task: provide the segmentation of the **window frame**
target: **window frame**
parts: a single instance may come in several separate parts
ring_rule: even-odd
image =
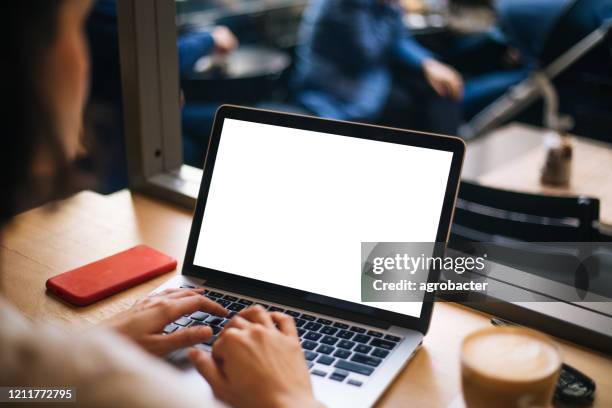
[[[124,117],[124,125],[129,183],[131,189],[142,191],[190,208],[194,207],[203,170],[183,164],[181,128],[179,73],[176,42],[177,38],[175,18],[176,8],[174,0],[118,0],[117,11]]]

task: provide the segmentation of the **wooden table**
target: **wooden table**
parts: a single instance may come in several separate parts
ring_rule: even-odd
[[[2,293],[27,316],[34,319],[53,320],[75,324],[93,324],[126,308],[178,272],[172,272],[90,306],[82,308],[72,307],[45,294],[44,283],[46,279],[56,274],[140,243],[145,243],[181,259],[185,251],[192,212],[127,191],[123,191],[109,196],[103,196],[89,192],[84,192],[66,200],[61,205],[43,207],[20,215],[6,233],[0,246],[0,286]],[[472,331],[489,325],[489,316],[451,303],[436,303],[431,327],[422,347],[381,399],[379,406],[390,407],[447,407],[459,393],[460,385],[458,353],[462,338]],[[592,376],[597,382],[598,390],[595,406],[612,407],[612,359],[605,356],[559,340],[567,362]]]
[[[510,124],[473,141],[468,144],[463,178],[474,180],[491,187],[530,193],[557,195],[586,195],[600,200],[600,219],[602,224],[612,227],[612,145],[576,136],[573,137],[574,150],[572,176],[569,187],[554,187],[542,185],[540,181],[540,171],[545,159],[543,140],[545,133],[544,129],[518,124]]]

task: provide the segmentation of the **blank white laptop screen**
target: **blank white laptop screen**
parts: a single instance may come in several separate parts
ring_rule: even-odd
[[[355,138],[225,118],[193,264],[229,273],[416,317],[420,316],[422,303],[376,302],[361,303],[361,242],[435,242],[452,159],[451,152]]]

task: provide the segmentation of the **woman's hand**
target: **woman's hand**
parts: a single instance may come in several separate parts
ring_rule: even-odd
[[[168,289],[138,301],[132,308],[120,313],[103,323],[108,327],[129,338],[147,351],[155,355],[162,356],[170,352],[185,347],[189,347],[207,340],[213,335],[210,327],[204,326],[188,327],[169,334],[162,334],[164,327],[182,316],[199,310],[221,316],[226,316],[228,311],[219,304],[207,298],[202,295],[203,290],[175,289]]]
[[[456,101],[463,99],[464,85],[463,80],[460,74],[453,68],[434,59],[427,59],[423,64],[423,69],[426,79],[440,97],[451,98]]]
[[[199,349],[191,349],[188,355],[198,370],[209,383],[217,397],[235,407],[321,407],[314,397],[309,374],[298,338],[293,318],[281,313],[267,313],[261,306],[253,306],[233,317],[214,344],[211,355]]]

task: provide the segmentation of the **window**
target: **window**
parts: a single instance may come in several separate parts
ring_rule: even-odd
[[[390,116],[371,120],[365,112],[362,118],[344,117],[335,104],[328,104],[328,109],[316,110],[306,100],[297,105],[287,89],[300,54],[297,27],[308,1],[302,0],[233,1],[173,0],[120,0],[118,7],[121,62],[128,162],[131,186],[188,206],[194,206],[202,174],[200,169],[215,106],[226,102],[289,111],[454,134],[452,129],[434,128],[445,121],[406,125],[397,121],[407,115],[390,110]],[[464,175],[490,188],[480,191],[478,185],[471,187],[477,194],[463,197],[458,209],[467,225],[470,219],[498,214],[508,222],[517,219],[516,210],[504,205],[519,199],[482,202],[484,195],[499,196],[490,189],[524,191],[525,180],[533,179],[532,188],[538,189],[542,155],[535,150],[543,146],[544,132],[525,125],[504,126],[496,121],[494,132],[468,143],[468,155]],[[474,81],[470,89],[480,91],[463,97],[472,101],[472,129],[489,126],[503,115],[484,115],[490,102],[517,84],[523,84],[492,109],[509,115],[517,112],[508,107],[516,98],[534,101],[542,94],[547,94],[549,108],[558,102],[547,82],[539,90],[524,82],[527,77],[526,67],[505,66],[507,45],[496,43],[497,38],[477,37],[478,41],[465,42],[487,46],[480,51],[461,48],[463,43],[455,42],[446,48],[464,51],[468,54],[448,55],[444,61],[462,73],[465,82]],[[498,283],[524,293],[520,296],[500,302],[472,304],[516,321],[536,325],[553,333],[563,333],[558,323],[571,324],[577,340],[603,342],[612,332],[603,329],[612,317],[608,302],[525,302],[536,290],[499,278]],[[227,68],[222,61],[198,56],[189,62],[189,70],[183,68],[181,42],[218,24],[227,25],[239,38],[244,60],[253,60],[264,55],[259,81],[250,81],[247,75],[231,87],[226,83],[215,89],[214,75]],[[569,83],[571,93],[556,83],[561,109],[574,117],[576,132],[591,139],[609,138],[610,116],[599,111],[597,106],[581,106],[583,102],[598,101],[609,81],[610,55],[593,52],[586,61],[595,74],[587,76],[601,81],[595,84]],[[415,13],[403,19],[421,44],[441,55],[440,41],[455,41],[439,31],[443,26],[470,28],[461,9],[458,20],[441,7],[447,2],[430,0],[401,2]],[[572,44],[580,44],[579,51],[569,53],[572,58],[590,53],[605,36],[610,24],[594,32],[589,27],[582,37],[571,39],[569,48],[557,50],[550,55],[536,56],[557,70],[569,60],[564,55]],[[405,54],[403,72],[411,72],[408,85],[421,92],[432,92],[421,70],[411,71],[410,62],[421,62],[431,56],[412,42],[399,47]],[[562,129],[570,122],[548,110],[545,122],[541,107],[533,106],[523,114],[512,118],[535,126]],[[607,149],[585,138],[575,139],[575,148],[607,166],[611,163],[606,153],[595,153]],[[609,210],[605,221],[582,211],[568,227],[585,220],[590,238],[598,233],[591,226],[611,220]],[[565,226],[565,215],[553,220],[546,214],[539,214],[544,205],[534,204],[533,209],[547,225]],[[602,183],[577,183],[581,186],[609,186],[604,169],[588,177],[603,175]],[[454,232],[470,237],[482,235],[484,231],[454,228]],[[577,199],[576,208],[600,209],[593,199],[588,205]],[[479,81],[504,85],[501,90],[477,86]],[[495,82],[490,76],[478,77],[485,70],[500,70]],[[188,111],[194,111],[199,130],[188,122]],[[582,191],[578,193],[598,198],[597,191]],[[571,10],[561,10],[563,19],[571,17]],[[354,105],[348,110],[368,109],[362,105]],[[594,89],[592,97],[583,95],[590,87]],[[376,99],[376,92],[371,92],[366,100]],[[552,63],[561,54],[563,64]],[[522,157],[534,158],[527,166]],[[409,99],[399,101],[399,106],[410,103]],[[484,58],[489,65],[476,66]],[[462,117],[463,123],[469,124],[470,117]],[[452,115],[437,115],[450,121]],[[530,50],[520,50],[527,57]],[[472,40],[475,33],[466,33]],[[389,91],[390,98],[398,96]]]
[[[307,0],[246,1],[232,3],[231,7],[221,2],[155,0],[151,1],[127,0],[118,2],[117,8],[121,49],[121,60],[124,94],[126,139],[131,186],[191,207],[197,195],[201,176],[201,167],[215,110],[222,102],[254,106],[287,109],[282,106],[261,105],[262,100],[284,100],[285,95],[263,98],[279,90],[270,81],[287,81],[281,75],[290,63],[290,59],[283,50],[295,47],[297,27]],[[251,62],[253,75],[244,72],[232,87],[205,80],[202,66],[212,61],[201,57],[205,47],[202,35],[220,23],[228,26],[241,40],[240,56]],[[263,8],[268,12],[260,16],[256,11]],[[182,69],[186,64],[190,70]]]

